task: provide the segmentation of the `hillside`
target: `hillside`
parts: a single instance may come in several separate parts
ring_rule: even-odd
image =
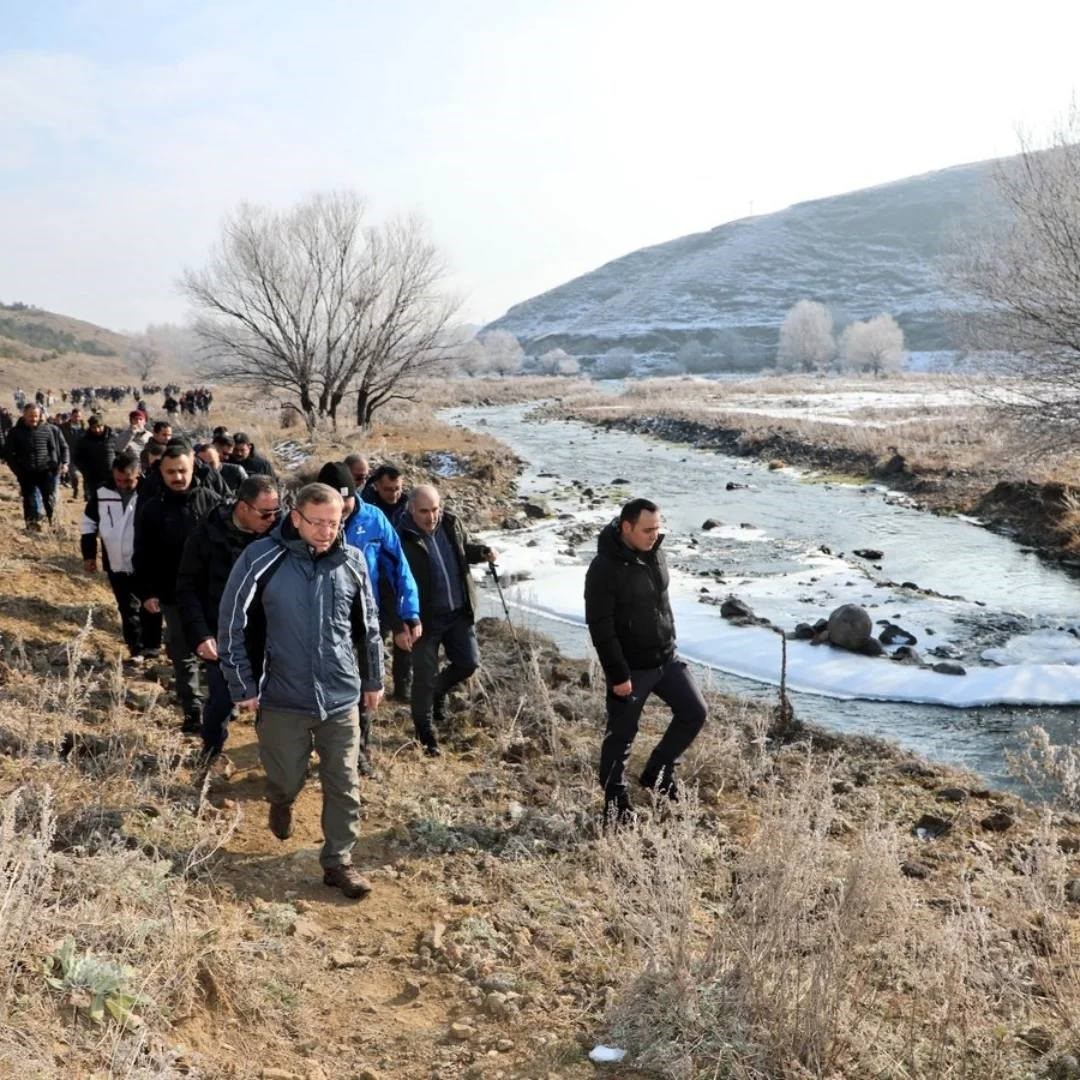
[[[779,324],[787,310],[802,297],[827,303],[840,325],[887,310],[896,316],[913,351],[934,351],[951,347],[945,314],[956,305],[940,280],[940,259],[969,224],[996,210],[989,181],[992,161],[955,167],[841,195],[797,204],[779,212],[728,222],[711,230],[635,251],[516,306],[486,328],[514,332],[531,356],[558,346],[587,362],[614,347],[628,347],[643,360],[672,357],[685,342],[698,341],[719,368],[758,368],[773,361]]]
[[[76,383],[98,383],[108,381],[129,381],[130,373],[125,364],[127,341],[126,336],[88,322],[20,303],[0,304],[0,382],[32,389],[38,386],[60,388]]]

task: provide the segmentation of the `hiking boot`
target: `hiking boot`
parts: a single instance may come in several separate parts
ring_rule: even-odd
[[[390,699],[398,703],[408,704],[411,700],[411,687],[406,686],[399,688],[396,685]]]
[[[415,736],[417,740],[423,748],[425,753],[429,756],[436,757],[441,755],[436,734],[430,723],[419,723],[415,725]]]
[[[329,887],[340,888],[345,896],[352,899],[360,899],[366,897],[371,891],[371,884],[351,865],[341,865],[324,869],[324,884]]]
[[[616,829],[632,826],[636,820],[636,815],[634,811],[627,791],[622,790],[605,796],[605,801],[602,824],[605,831],[609,828]]]
[[[195,711],[185,715],[181,730],[183,735],[201,735],[202,729],[201,712]]]
[[[664,796],[672,802],[679,802],[679,790],[675,772],[675,766],[671,764],[656,765],[650,761],[641,776],[639,782],[642,786],[660,796]]]
[[[287,840],[293,834],[293,824],[292,807],[290,803],[271,803],[269,807],[268,824],[270,831],[280,840]]]

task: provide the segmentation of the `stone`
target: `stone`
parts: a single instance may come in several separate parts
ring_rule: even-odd
[[[797,640],[810,640],[816,635],[813,627],[806,623],[800,623],[794,628],[793,637]]]
[[[884,655],[885,650],[883,645],[877,640],[871,637],[865,643],[860,651],[862,654],[873,657],[879,657]]]
[[[773,459],[768,462],[768,469],[771,471],[778,471],[783,469],[786,467],[786,463],[781,459]]]
[[[937,800],[955,803],[963,803],[968,797],[968,793],[964,788],[958,787],[951,786],[940,788],[936,793]]]
[[[494,973],[483,978],[479,983],[480,990],[490,993],[495,992],[505,994],[514,992],[517,985],[517,978],[511,973]]]
[[[906,877],[916,880],[924,880],[930,876],[931,870],[926,864],[910,860],[906,860],[901,863],[900,868],[901,873]]]
[[[1047,1080],[1080,1080],[1080,1062],[1074,1054],[1064,1053],[1055,1058],[1047,1067]]]
[[[945,675],[956,676],[962,676],[966,675],[966,669],[961,665],[953,662],[943,661],[933,665],[932,670],[937,673]]]
[[[510,1013],[507,1002],[507,995],[498,991],[487,994],[483,1000],[482,1008],[485,1014],[497,1019],[502,1019],[507,1017]]]
[[[868,561],[875,562],[880,560],[884,557],[884,553],[880,550],[871,548],[853,549],[853,554],[858,557]]]
[[[732,491],[746,489],[748,485],[732,481],[728,481],[725,486],[726,491]]]
[[[703,522],[701,528],[706,531],[712,530],[721,526],[722,524],[719,520],[710,517]]]
[[[861,651],[871,637],[873,625],[869,614],[860,606],[853,604],[844,604],[833,611],[829,617],[827,627],[829,641],[836,646],[857,652]]]
[[[550,507],[546,503],[539,500],[532,500],[521,503],[521,508],[527,518],[532,519],[540,519],[550,517],[551,513]]]
[[[611,481],[611,486],[627,486],[632,482],[626,479],[617,477]]]
[[[1069,902],[1080,904],[1080,878],[1072,878],[1065,884],[1064,893],[1066,898]]]
[[[1077,854],[1080,850],[1080,837],[1069,835],[1059,837],[1058,843],[1058,847],[1060,851],[1065,854]]]
[[[921,656],[912,646],[902,645],[893,652],[891,659],[899,663],[908,664],[914,666],[920,666],[924,663]]]
[[[1016,817],[1006,809],[998,809],[985,817],[979,822],[983,829],[993,832],[1005,832],[1016,823]]]
[[[885,645],[900,645],[911,646],[917,644],[917,637],[894,623],[888,623],[878,636],[878,640]]]
[[[934,814],[924,813],[917,821],[913,827],[913,831],[916,836],[935,839],[945,835],[952,830],[952,821]]]
[[[722,602],[720,614],[723,618],[730,619],[756,619],[755,614],[749,606],[743,601],[733,596],[729,596]]]
[[[382,1080],[381,1074],[373,1068],[369,1067],[362,1067],[357,1074],[357,1080]]]
[[[458,1022],[450,1023],[449,1031],[449,1035],[452,1040],[460,1042],[468,1042],[476,1036],[477,1032],[476,1028],[464,1023]]]
[[[268,1067],[264,1067],[260,1073],[261,1080],[305,1080],[305,1078],[301,1075],[285,1069]]]

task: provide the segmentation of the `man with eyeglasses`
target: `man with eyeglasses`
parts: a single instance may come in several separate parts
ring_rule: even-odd
[[[269,476],[249,476],[239,485],[235,502],[216,507],[195,529],[186,541],[177,576],[176,600],[188,645],[204,664],[208,693],[202,710],[201,729],[204,758],[210,763],[222,755],[232,711],[232,701],[226,681],[220,669],[216,636],[220,602],[232,567],[244,549],[252,542],[268,533],[280,517],[280,498],[276,484]]]
[[[267,784],[270,831],[283,841],[293,832],[292,805],[305,783],[311,749],[318,753],[324,842],[320,856],[325,885],[341,889],[347,898],[363,898],[372,888],[352,865],[352,850],[358,834],[361,811],[357,762],[360,737],[360,705],[373,714],[382,698],[383,661],[378,614],[363,555],[343,542],[341,527],[344,505],[341,494],[324,484],[312,483],[298,491],[294,508],[268,536],[246,547],[233,567],[220,605],[217,644],[233,702],[241,709],[258,708],[256,731]]]

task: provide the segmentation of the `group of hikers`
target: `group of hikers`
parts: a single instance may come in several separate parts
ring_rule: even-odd
[[[497,560],[493,548],[472,538],[432,485],[418,484],[406,493],[402,471],[388,462],[373,470],[360,452],[323,464],[311,483],[295,476],[283,484],[247,435],[216,428],[208,440],[196,443],[161,419],[150,425],[137,409],[117,434],[94,415],[70,451],[67,435],[29,402],[3,449],[20,485],[27,528],[40,527],[35,498],[52,520],[57,479],[75,467],[84,476],[86,500],[80,527],[80,546],[85,572],[105,571],[116,601],[129,669],[137,670],[165,651],[171,666],[183,733],[200,737],[202,761],[210,772],[224,767],[230,720],[236,711],[257,710],[256,730],[272,833],[284,841],[293,831],[293,804],[304,784],[312,748],[318,754],[324,840],[320,858],[325,883],[355,899],[371,889],[351,861],[360,819],[359,775],[371,775],[370,730],[384,693],[384,643],[390,639],[392,698],[409,705],[416,741],[427,756],[438,757],[449,691],[473,675],[481,661],[475,627],[478,605],[470,566]],[[585,581],[585,615],[607,682],[607,725],[599,757],[605,823],[623,827],[634,819],[626,768],[646,700],[654,694],[672,708],[672,719],[639,779],[655,796],[678,800],[677,763],[706,721],[706,706],[690,672],[677,656],[658,506],[635,498],[604,531]]]

